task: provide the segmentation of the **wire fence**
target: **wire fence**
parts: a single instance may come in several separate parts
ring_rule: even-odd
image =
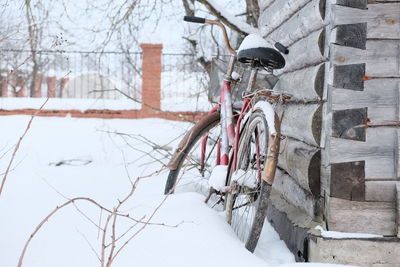
[[[142,90],[142,52],[97,52],[75,51],[40,51],[18,50],[0,50],[0,84],[2,97],[42,97],[47,96],[60,98],[95,99],[122,99],[128,96],[141,102]],[[162,54],[161,91],[161,106],[163,110],[206,110],[209,106],[206,90],[208,83],[208,76],[196,62],[194,54]]]

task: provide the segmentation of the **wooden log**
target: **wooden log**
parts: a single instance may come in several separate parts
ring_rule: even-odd
[[[368,40],[366,44],[366,50],[362,50],[355,48],[336,45],[332,43],[331,50],[331,59],[333,64],[337,65],[360,64],[366,63],[365,75],[366,75],[365,79],[368,79],[372,77],[400,77],[400,53],[398,41],[392,40]]]
[[[283,24],[267,36],[277,41],[278,41],[287,46],[290,46],[301,39],[304,38],[313,32],[324,27],[325,25],[324,21],[325,13],[325,0],[313,0],[303,8],[294,16]]]
[[[363,201],[365,198],[365,161],[358,161],[356,162],[348,162],[332,164],[331,169],[330,196],[342,199]]]
[[[390,4],[369,4],[368,9],[364,10],[336,5],[332,5],[332,19],[334,26],[344,24],[367,23],[367,39],[400,39],[400,3],[392,3]]]
[[[262,11],[269,7],[271,4],[275,2],[275,0],[258,0],[259,9]]]
[[[330,197],[326,197],[327,201],[327,217],[328,229],[331,231],[378,234],[381,235],[396,235],[395,214],[395,202],[363,202],[346,200]]]
[[[290,47],[290,53],[286,57],[286,66],[281,70],[274,71],[277,75],[298,70],[311,66],[319,65],[321,63],[326,61],[326,58],[324,57],[325,39],[325,31],[322,29],[311,34],[305,38],[297,42]]]
[[[366,130],[365,127],[359,127],[360,125],[364,125],[367,120],[367,108],[359,108],[361,109],[356,109],[334,110],[332,113],[332,136],[339,138],[360,141],[365,141]]]
[[[286,138],[281,141],[281,151],[278,162],[278,166],[284,170],[299,183],[301,187],[313,194],[315,196],[320,196],[320,166],[321,164],[320,151],[318,148],[310,146],[302,142],[295,140],[291,138]]]
[[[397,237],[400,238],[400,182],[396,182],[396,186],[395,190],[396,194],[395,193],[396,199],[395,198],[396,203],[396,215],[397,233]]]
[[[367,9],[367,0],[336,0],[335,2],[334,0],[332,4],[335,3],[338,5],[344,6],[361,9]]]
[[[397,176],[397,170],[395,170],[395,153],[397,153],[397,147],[394,145],[397,141],[396,129],[386,128],[368,128],[366,131],[366,139],[369,142],[363,142],[344,139],[332,137],[330,140],[329,155],[329,161],[331,164],[336,163],[360,161],[365,161],[365,180],[372,179],[392,179]]]
[[[266,9],[260,14],[258,22],[260,32],[262,36],[266,36],[289,19],[304,6],[312,0],[281,0],[274,2]]]
[[[325,64],[320,64],[318,65],[307,68],[297,71],[281,75],[277,83],[274,87],[274,91],[291,95],[293,98],[293,100],[297,100],[305,102],[318,101],[322,99],[323,95],[324,84],[325,78]]]
[[[299,140],[315,147],[319,147],[320,142],[321,138],[322,106],[321,104],[290,104],[282,106],[278,104],[275,109],[281,119],[283,112],[284,112],[281,128],[282,135],[290,137]]]
[[[316,199],[309,190],[304,189],[297,181],[296,179],[290,176],[281,170],[278,169],[276,173],[275,179],[273,184],[273,188],[278,191],[283,198],[291,204],[303,210],[308,216],[312,217],[318,216],[318,212],[316,203]]]
[[[396,199],[396,181],[368,181],[368,179],[365,183],[365,200],[368,201],[373,201],[394,202]]]
[[[367,23],[358,23],[354,24],[347,24],[339,25],[331,31],[331,40],[335,43],[339,45],[357,48],[362,49],[366,49],[367,29]]]
[[[334,66],[333,69],[333,86],[339,88],[343,88],[351,90],[356,90],[361,91],[364,89],[365,71],[365,63],[361,64],[354,64]]]
[[[363,82],[363,91],[357,91],[332,87],[328,88],[331,92],[332,110],[353,109],[368,107],[368,119],[372,121],[387,120],[397,120],[398,116],[398,107],[399,101],[398,97],[399,93],[399,79],[373,79]]]

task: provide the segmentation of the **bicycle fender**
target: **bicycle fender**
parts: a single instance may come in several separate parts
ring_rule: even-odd
[[[179,144],[171,158],[167,166],[170,170],[175,170],[178,168],[179,162],[182,156],[184,156],[184,152],[188,145],[189,144],[193,141],[196,136],[197,135],[195,134],[208,125],[212,122],[220,118],[220,113],[218,112],[214,112],[206,115],[197,122],[186,134]]]
[[[272,135],[276,134],[275,121],[275,115],[276,115],[272,105],[269,102],[265,101],[259,101],[254,105],[253,110],[258,109],[262,110],[265,115],[268,124],[269,132]]]

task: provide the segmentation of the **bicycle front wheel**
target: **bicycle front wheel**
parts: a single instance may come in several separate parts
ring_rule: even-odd
[[[208,180],[212,171],[216,164],[218,156],[218,144],[221,131],[219,111],[206,116],[190,130],[181,143],[179,148],[174,156],[174,160],[177,167],[169,172],[165,188],[165,194],[169,194],[177,191],[196,192],[206,195],[208,193],[209,187]]]
[[[228,193],[226,203],[226,212],[227,220],[231,225],[237,235],[245,244],[245,246],[249,251],[254,252],[256,246],[265,220],[269,194],[271,186],[261,179],[262,172],[267,158],[269,136],[268,125],[264,113],[260,110],[255,110],[245,125],[240,137],[237,158],[237,167],[234,172],[232,163],[228,178],[232,190]]]

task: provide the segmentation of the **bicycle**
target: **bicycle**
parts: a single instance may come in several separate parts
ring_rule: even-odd
[[[170,170],[165,188],[165,194],[171,194],[184,187],[202,193],[206,196],[205,203],[209,202],[212,197],[216,198],[214,206],[219,205],[225,208],[227,220],[249,251],[253,252],[257,244],[266,215],[267,204],[277,165],[280,139],[280,120],[268,101],[277,101],[287,97],[280,94],[275,94],[272,90],[254,88],[255,83],[259,69],[265,69],[271,73],[275,69],[279,69],[285,67],[285,60],[281,53],[288,54],[288,49],[279,43],[269,39],[269,43],[274,43],[275,49],[270,47],[263,38],[251,34],[245,38],[237,52],[231,47],[226,30],[223,24],[217,21],[185,15],[184,20],[188,22],[213,24],[221,28],[223,33],[225,44],[231,54],[220,94],[220,103],[215,107],[189,130],[176,149],[168,166]],[[235,112],[232,107],[231,85],[240,78],[233,70],[238,61],[251,67],[250,79],[242,96],[243,104],[239,112]]]

